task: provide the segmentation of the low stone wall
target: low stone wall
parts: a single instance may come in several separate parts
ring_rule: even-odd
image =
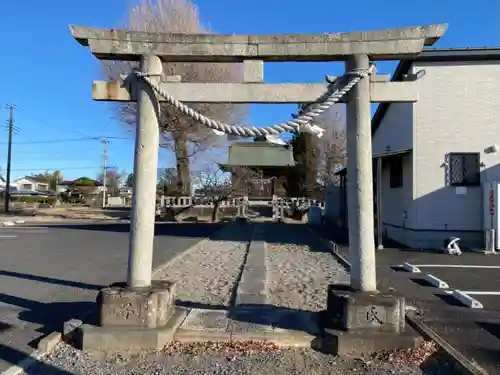
[[[213,212],[214,208],[210,206],[193,206],[188,208],[184,207],[171,207],[167,209],[169,210],[163,212],[163,217],[168,220],[188,220],[191,218],[198,218],[211,217]],[[233,206],[224,206],[219,208],[219,218],[226,216],[237,216],[237,207]]]

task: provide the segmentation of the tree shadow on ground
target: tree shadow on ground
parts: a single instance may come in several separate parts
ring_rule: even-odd
[[[0,276],[5,276],[24,279],[29,280],[42,282],[47,283],[78,288],[98,291],[105,287],[104,285],[94,284],[56,278],[42,276],[30,274],[11,271],[5,270],[0,270]]]
[[[475,323],[483,329],[487,331],[492,335],[498,339],[500,339],[500,321],[478,321]]]
[[[465,306],[461,303],[451,295],[450,294],[442,293],[433,293],[434,295],[435,296],[439,298],[444,302],[452,306],[460,307],[464,307]]]
[[[20,309],[18,319],[25,323],[30,323],[40,327],[35,330],[43,335],[27,344],[35,349],[42,336],[55,331],[62,331],[62,323],[71,319],[85,319],[90,311],[95,308],[95,302],[87,301],[63,302],[55,302],[45,303],[31,300],[3,293],[0,293],[0,303],[14,306]]]
[[[322,243],[319,236],[316,235],[313,231],[309,231],[307,224],[301,223],[296,223],[292,224],[280,222],[266,222],[257,224],[261,226],[264,233],[263,240],[269,244],[284,245],[286,244],[302,246],[310,246],[311,251],[318,252],[330,252],[330,249],[326,248]]]
[[[7,331],[13,328],[14,326],[10,325],[12,324],[5,323],[1,321],[0,322],[0,333]]]
[[[204,310],[209,316],[211,312],[218,313],[224,312],[227,318],[242,331],[251,330],[257,330],[271,327],[273,329],[284,330],[288,330],[307,333],[311,335],[317,335],[321,334],[321,325],[322,313],[276,306],[268,304],[245,304],[229,307],[222,305],[215,305],[198,302],[179,300],[175,301],[176,306],[191,309],[195,309]]]
[[[0,345],[0,360],[4,361],[13,365],[17,365],[23,369],[22,374],[27,375],[37,375],[41,374],[60,375],[74,375],[73,373],[66,371],[52,365],[36,361],[38,362],[29,364],[25,364],[22,362],[29,357],[29,353],[25,353],[17,349],[1,344]]]
[[[420,286],[425,287],[432,287],[432,284],[431,284],[427,281],[421,277],[411,277],[410,280]]]
[[[178,223],[168,222],[156,223],[155,228],[155,236],[173,236],[199,238],[213,237],[216,235],[218,240],[235,241],[242,241],[246,240],[240,236],[242,232],[238,229],[254,225],[262,226],[265,234],[265,241],[272,244],[284,244],[309,245],[314,234],[307,231],[307,225],[300,223],[296,224],[260,222],[250,222],[243,220],[232,220],[230,221],[213,223],[199,222],[182,222]],[[130,233],[130,223],[79,223],[77,224],[57,224],[51,225],[51,228],[55,228],[75,230],[117,232]],[[316,251],[327,251],[326,249],[318,250],[322,246],[317,246],[314,242]],[[223,228],[230,229],[219,232],[218,230]],[[291,226],[294,231],[289,231]],[[230,231],[231,226],[235,229]],[[286,237],[282,233],[287,233]]]
[[[267,326],[280,330],[288,330],[307,333],[311,335],[321,335],[321,313],[298,309],[294,309],[266,304],[254,304],[250,305],[240,305],[230,309],[228,317],[234,322],[242,324],[243,329],[249,326]]]
[[[181,307],[183,307],[189,309],[197,309],[214,310],[218,311],[227,309],[227,307],[223,305],[215,304],[208,304],[197,302],[179,299],[175,299],[175,305]]]
[[[219,222],[215,223],[197,222],[183,222],[179,223],[167,222],[155,223],[155,236],[172,236],[198,238],[204,238],[213,236],[217,231],[225,226],[230,225],[237,227],[247,224],[242,222],[231,222],[227,223]],[[95,231],[111,232],[126,233],[130,232],[130,223],[79,223],[77,224],[57,224],[51,225],[51,228],[55,228],[72,230]],[[220,240],[236,241],[239,240],[238,231],[230,231],[225,231],[225,237]],[[218,238],[220,237],[220,233],[218,233]]]
[[[443,375],[455,374],[464,372],[463,370],[458,368],[456,363],[452,362],[449,357],[447,353],[442,349],[438,349],[437,351],[425,359],[423,363],[421,363],[419,367],[424,374]]]

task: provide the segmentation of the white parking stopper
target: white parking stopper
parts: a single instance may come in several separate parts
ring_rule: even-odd
[[[402,264],[401,267],[402,268],[406,271],[412,273],[419,273],[421,272],[419,268],[410,264],[406,262]]]
[[[452,297],[456,299],[462,303],[464,305],[470,308],[481,309],[483,308],[483,305],[477,300],[465,293],[459,290],[454,290],[452,294]]]
[[[449,288],[449,285],[447,283],[440,279],[430,274],[425,274],[424,276],[424,280],[430,284],[438,288],[447,289]]]

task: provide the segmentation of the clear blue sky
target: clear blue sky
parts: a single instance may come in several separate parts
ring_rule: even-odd
[[[18,133],[14,137],[13,160],[13,177],[60,168],[65,178],[73,178],[83,175],[95,177],[102,166],[102,145],[97,141],[55,142],[62,139],[105,136],[122,137],[127,139],[112,139],[109,149],[110,164],[131,172],[133,161],[133,141],[122,125],[114,121],[111,104],[94,102],[91,98],[92,80],[101,78],[98,62],[86,49],[73,40],[68,29],[68,24],[75,24],[100,27],[117,27],[121,22],[133,0],[91,0],[79,1],[57,0],[3,0],[0,9],[0,34],[2,38],[2,51],[0,61],[0,125],[8,119],[8,110],[4,108],[6,104],[16,104],[15,123]],[[499,45],[499,0],[421,0],[417,2],[360,0],[354,1],[311,0],[304,2],[293,0],[197,0],[202,20],[218,33],[301,33],[351,31],[443,23],[449,23],[449,30],[436,47],[494,46]],[[281,63],[265,65],[265,76],[267,82],[309,82],[322,81],[325,74],[341,74],[343,67],[338,63]],[[253,106],[249,122],[258,125],[266,125],[288,119],[295,106],[275,105]],[[0,127],[0,166],[5,170],[7,131]],[[395,63],[378,64],[379,73],[391,73]],[[161,153],[159,166],[169,166],[172,158],[166,153]]]

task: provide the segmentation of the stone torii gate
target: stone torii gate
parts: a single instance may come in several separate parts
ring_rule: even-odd
[[[409,59],[419,54],[424,46],[431,46],[445,33],[446,25],[423,26],[375,31],[296,35],[292,34],[268,35],[159,34],[74,26],[70,27],[73,35],[80,44],[87,46],[98,59],[107,60],[140,61],[140,72],[132,80],[116,81],[95,81],[93,87],[93,99],[99,101],[138,102],[137,134],[135,150],[133,208],[131,227],[127,286],[129,290],[147,290],[152,288],[152,263],[154,228],[155,193],[159,132],[158,125],[159,101],[175,99],[182,103],[320,103],[331,84],[264,84],[263,62],[306,61],[346,61],[347,78],[361,72],[356,81],[340,95],[340,102],[347,102],[348,201],[351,272],[351,288],[361,292],[376,292],[375,254],[373,208],[371,124],[370,103],[397,102],[414,102],[418,99],[416,82],[388,82],[387,77],[371,74],[370,63],[379,60]],[[244,63],[244,83],[182,83],[179,76],[162,77],[162,62],[213,62]],[[258,128],[252,128],[246,132],[223,125],[219,126],[207,122],[208,126],[230,133],[248,136],[260,135]],[[114,316],[113,323],[106,319],[105,305],[112,302],[104,292],[101,309],[101,324],[132,325]],[[163,324],[168,313],[149,327]],[[275,133],[291,129],[275,127],[268,132]],[[185,108],[185,113],[196,117]],[[330,83],[336,77],[327,77]],[[350,89],[348,96],[343,95]]]

